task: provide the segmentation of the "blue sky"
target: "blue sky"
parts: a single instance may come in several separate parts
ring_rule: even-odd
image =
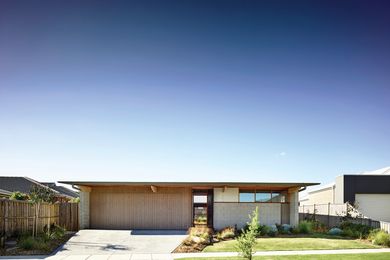
[[[187,180],[210,181],[228,180],[247,181],[332,181],[337,174],[377,169],[390,165],[390,30],[390,6],[384,1],[262,1],[142,1],[136,2],[66,1],[0,1],[0,175],[23,175],[44,181],[67,180]]]

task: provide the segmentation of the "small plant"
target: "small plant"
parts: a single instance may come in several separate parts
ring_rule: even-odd
[[[298,225],[297,230],[298,228],[298,233],[304,234],[308,234],[313,232],[313,222],[305,220],[306,221],[301,221]]]
[[[73,198],[69,200],[69,203],[79,203],[80,202],[80,198],[78,197],[74,198]]]
[[[236,231],[234,227],[229,226],[227,227],[226,227],[220,231],[217,235],[218,238],[223,240],[228,239],[234,238],[236,234]]]
[[[384,231],[379,229],[376,229],[371,231],[368,237],[369,240],[372,241],[373,244],[382,246],[386,246],[390,247],[390,234],[389,234]]]
[[[10,199],[15,200],[23,200],[21,201],[29,200],[29,198],[28,194],[23,193],[18,191],[16,191],[12,193],[10,197]]]
[[[189,231],[189,240],[195,243],[206,244],[206,245],[211,243],[212,241],[212,231],[210,228],[204,227],[191,227]]]
[[[339,228],[331,228],[328,232],[329,235],[338,236],[342,235],[343,231]]]
[[[49,246],[45,238],[45,237],[42,236],[36,237],[35,238],[31,236],[25,236],[20,239],[18,243],[18,246],[26,250],[38,250],[49,251]]]
[[[34,248],[36,242],[34,238],[30,236],[25,237],[21,238],[18,244],[18,246],[26,250],[30,250]]]
[[[51,223],[50,229],[47,228],[47,224],[44,228],[44,236],[47,240],[54,239],[58,239],[62,238],[65,234],[66,230],[63,228],[53,223],[52,225]]]
[[[248,224],[248,229],[246,230],[242,229],[242,234],[238,237],[237,242],[237,251],[238,249],[240,255],[247,259],[251,260],[253,256],[254,252],[254,250],[253,249],[256,243],[256,238],[258,234],[259,227],[258,212],[258,207],[256,207],[256,208],[249,217],[250,218],[250,222],[246,223]]]

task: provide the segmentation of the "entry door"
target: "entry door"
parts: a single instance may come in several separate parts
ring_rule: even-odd
[[[203,225],[212,228],[213,226],[213,191],[214,190],[211,189],[207,190],[193,190],[193,225],[196,226]]]

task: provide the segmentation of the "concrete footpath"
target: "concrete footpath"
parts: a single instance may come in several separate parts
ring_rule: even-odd
[[[16,257],[8,256],[1,256],[0,259],[21,259],[36,260],[40,259],[55,260],[170,260],[184,258],[202,258],[219,257],[224,258],[237,256],[237,253],[231,252],[218,252],[214,253],[188,253],[166,254],[114,254],[97,254],[91,255],[87,254],[67,255],[39,256],[20,256]],[[292,251],[266,251],[256,252],[254,256],[266,256],[297,255],[315,255],[338,254],[359,254],[382,253],[390,253],[390,248],[383,248],[379,249],[352,249],[330,250],[314,250]]]

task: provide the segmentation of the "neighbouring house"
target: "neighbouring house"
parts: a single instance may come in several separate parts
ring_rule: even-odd
[[[62,195],[66,196],[71,199],[80,197],[79,196],[79,194],[77,192],[67,188],[63,186],[56,185],[56,183],[52,182],[39,182],[42,184],[56,191]]]
[[[0,191],[0,196],[4,197],[8,197],[14,192],[18,191],[24,193],[29,193],[33,185],[43,186],[48,187],[53,190],[56,195],[58,201],[68,201],[79,196],[77,193],[71,190],[61,186],[57,186],[53,183],[41,183],[37,181],[27,177],[9,176],[0,176]]]
[[[390,166],[373,171],[354,174],[346,174],[336,177],[335,182],[322,186],[308,192],[307,195],[300,198],[300,205],[316,205],[329,203],[336,204],[350,203],[356,207],[358,211],[366,217],[377,220],[390,222]]]
[[[12,192],[10,192],[6,190],[0,189],[0,198],[7,198],[11,196]]]
[[[315,185],[319,183],[253,183],[231,182],[119,182],[72,181],[61,181],[60,183],[75,185],[80,191],[80,228],[107,229],[186,229],[196,224],[203,223],[209,227],[220,229],[227,226],[236,226],[241,229],[248,220],[248,215],[258,206],[260,223],[268,225],[279,224],[286,224],[297,225],[299,219],[298,212],[298,192],[310,185]]]

